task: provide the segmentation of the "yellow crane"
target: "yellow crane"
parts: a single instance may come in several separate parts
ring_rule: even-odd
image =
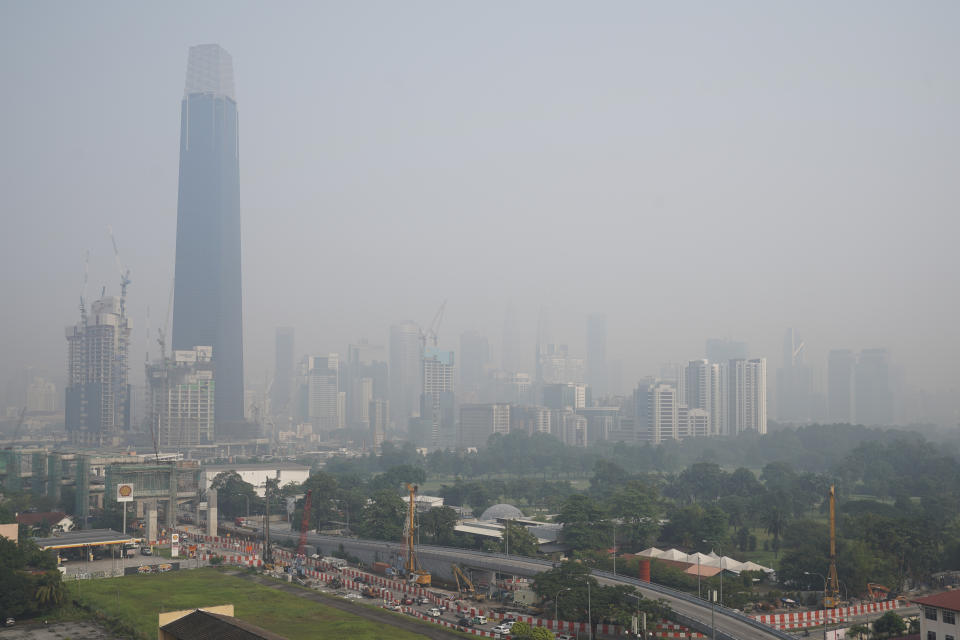
[[[458,565],[453,564],[451,568],[457,584],[458,592],[462,598],[466,593],[466,596],[475,600],[480,601],[484,600],[485,596],[477,592],[471,580],[466,575]]]
[[[830,563],[828,571],[827,584],[825,589],[824,604],[825,609],[835,608],[838,604],[840,595],[836,561],[835,508],[835,486],[831,485],[829,491],[829,515],[830,537]]]
[[[422,569],[416,556],[414,537],[415,533],[415,498],[418,487],[408,483],[406,486],[409,493],[409,500],[408,519],[404,528],[404,532],[407,544],[407,558],[405,567],[408,580],[413,583],[425,586],[431,586],[431,574],[427,571]]]

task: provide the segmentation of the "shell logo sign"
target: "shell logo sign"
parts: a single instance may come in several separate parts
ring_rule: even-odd
[[[117,502],[133,502],[134,487],[132,483],[121,483],[117,485]]]

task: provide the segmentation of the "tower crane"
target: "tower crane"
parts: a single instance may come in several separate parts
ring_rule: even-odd
[[[432,343],[435,348],[438,343],[438,331],[444,315],[447,300],[444,300],[435,315],[430,325],[426,331],[420,330],[421,353],[425,355],[426,345],[428,338]]]
[[[107,226],[107,230],[113,247],[115,262],[120,275],[121,287],[120,304],[121,316],[125,316],[125,302],[127,287],[131,282],[130,277],[130,268],[125,268],[121,260],[118,248],[113,231],[111,226]]]
[[[25,414],[28,408],[23,407],[19,413],[18,420],[14,429],[12,433],[11,444],[4,448],[8,450],[12,449],[15,444],[25,420]]]

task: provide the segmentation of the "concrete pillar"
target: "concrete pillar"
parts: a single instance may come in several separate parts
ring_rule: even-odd
[[[158,517],[157,506],[155,502],[151,501],[146,508],[146,537],[149,543],[158,540],[159,536],[158,523]]]
[[[214,488],[207,491],[207,522],[208,524],[207,535],[215,537],[218,535],[218,520],[217,497],[217,492]]]

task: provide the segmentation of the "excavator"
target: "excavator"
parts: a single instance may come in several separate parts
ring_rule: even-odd
[[[452,564],[452,571],[456,581],[458,592],[461,598],[466,597],[477,601],[481,601],[485,600],[485,595],[477,592],[471,580],[466,575],[458,565]]]
[[[418,487],[417,485],[412,485],[408,483],[406,486],[409,493],[409,501],[408,518],[404,527],[404,533],[407,545],[407,557],[405,568],[408,580],[411,583],[427,587],[431,585],[431,574],[421,567],[417,558],[415,548],[415,498]]]

